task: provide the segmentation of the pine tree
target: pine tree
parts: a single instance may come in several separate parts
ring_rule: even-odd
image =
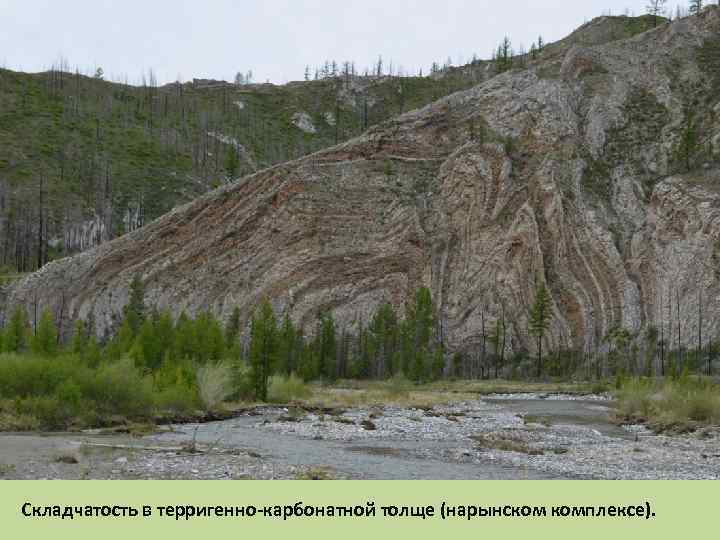
[[[226,152],[225,161],[225,168],[226,174],[229,179],[233,179],[237,176],[239,167],[238,150],[233,146]]]
[[[136,367],[149,371],[154,371],[160,368],[163,359],[161,345],[154,325],[152,319],[146,319],[143,323],[139,331],[134,344],[131,350],[131,355],[135,363]]]
[[[355,356],[352,368],[352,373],[353,377],[363,379],[371,377],[371,363],[369,341],[369,333],[361,320],[356,337]]]
[[[179,360],[186,360],[195,358],[196,344],[196,339],[195,324],[193,320],[189,318],[185,312],[182,312],[175,325],[173,351],[173,355]]]
[[[128,323],[133,335],[137,334],[145,319],[146,314],[144,301],[145,293],[144,283],[138,275],[135,275],[130,283],[129,294],[129,299],[124,309],[124,318]]]
[[[427,349],[423,347],[418,350],[414,354],[410,371],[410,379],[419,384],[426,380],[427,356]]]
[[[374,315],[368,328],[369,334],[369,350],[371,362],[373,365],[372,370],[378,378],[382,378],[386,376],[394,374],[393,360],[397,345],[397,318],[391,303],[383,303]]]
[[[9,323],[5,330],[4,349],[7,352],[18,352],[24,349],[26,345],[26,338],[28,326],[27,317],[24,309],[18,306],[14,311]]]
[[[222,359],[225,349],[225,337],[221,325],[211,312],[204,312],[199,314],[195,322],[195,345],[194,358],[201,363],[216,362]]]
[[[226,347],[231,350],[236,345],[240,332],[240,325],[241,313],[239,307],[235,307],[227,324],[225,330]]]
[[[94,368],[98,367],[102,359],[102,352],[98,343],[95,335],[91,334],[87,340],[84,350],[81,356],[83,360],[89,367]]]
[[[162,360],[172,357],[175,338],[174,334],[175,332],[173,318],[169,311],[162,311],[155,322],[158,343],[161,353]]]
[[[444,350],[442,346],[437,346],[434,351],[431,369],[431,376],[432,380],[438,380],[442,378],[445,368],[445,357]]]
[[[75,325],[72,342],[72,351],[77,355],[81,356],[84,352],[87,344],[88,338],[86,323],[82,319],[78,319],[75,323]]]
[[[531,311],[529,332],[537,339],[537,376],[540,377],[542,373],[542,342],[550,324],[551,316],[550,296],[543,282],[538,289],[536,295],[536,300]]]
[[[335,327],[335,323],[332,314],[324,314],[320,320],[320,328],[318,353],[319,371],[322,377],[333,382],[337,377],[336,360],[337,347]]]
[[[53,314],[49,309],[45,309],[42,314],[35,333],[31,338],[30,345],[31,351],[36,354],[40,354],[49,356],[53,356],[57,353],[58,343],[57,345],[58,335]]]
[[[251,375],[257,400],[267,401],[268,383],[276,362],[278,350],[276,321],[272,306],[267,298],[257,310],[252,322],[250,352]]]
[[[279,337],[279,350],[277,372],[288,375],[296,370],[296,357],[297,335],[292,320],[287,312],[284,317],[282,326]]]
[[[304,339],[298,341],[298,356],[296,373],[304,382],[309,382],[317,378],[317,374],[315,370],[316,362],[315,362],[311,344],[307,343],[306,343]]]
[[[408,318],[412,325],[414,332],[414,341],[413,345],[416,350],[423,347],[428,348],[435,324],[434,309],[430,290],[426,287],[421,287],[417,292],[415,296],[415,302],[410,308]]]

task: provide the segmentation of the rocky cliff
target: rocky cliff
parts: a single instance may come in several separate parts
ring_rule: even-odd
[[[263,296],[310,328],[319,312],[331,310],[340,324],[352,325],[368,317],[380,303],[389,300],[400,310],[409,294],[422,284],[432,288],[445,339],[453,350],[472,348],[480,339],[482,318],[490,326],[504,309],[512,348],[534,350],[526,326],[538,283],[545,282],[552,296],[553,321],[547,340],[548,347],[595,347],[611,328],[621,326],[635,332],[680,320],[682,342],[696,343],[701,300],[703,336],[717,338],[720,327],[720,171],[715,167],[720,141],[720,10],[711,7],[698,17],[685,18],[626,39],[553,48],[527,64],[376,127],[347,143],[262,171],[214,191],[129,234],[74,257],[53,262],[6,290],[5,310],[16,305],[53,309],[66,332],[74,318],[93,316],[100,334],[115,328],[133,275],[140,274],[147,284],[147,303],[177,313],[209,309],[226,318],[237,305],[247,319]],[[602,18],[585,26],[592,33]]]

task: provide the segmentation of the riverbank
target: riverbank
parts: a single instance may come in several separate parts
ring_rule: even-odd
[[[638,425],[618,426],[612,421],[613,405],[605,395],[532,394],[514,393],[428,406],[375,405],[340,408],[336,407],[263,406],[243,411],[235,418],[211,423],[174,425],[155,433],[138,437],[121,434],[100,435],[96,432],[69,434],[0,434],[0,476],[4,478],[223,479],[358,478],[383,479],[720,479],[720,431],[716,428],[703,428],[693,433],[676,436],[658,435]]]

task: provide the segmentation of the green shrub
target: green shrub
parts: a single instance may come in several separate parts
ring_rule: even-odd
[[[707,380],[686,376],[676,380],[660,380],[636,379],[626,380],[617,394],[618,404],[618,413],[625,418],[646,420],[660,429],[669,428],[690,428],[695,424],[713,424],[720,425],[720,387]]]
[[[201,366],[197,371],[197,381],[198,393],[201,402],[206,410],[212,410],[231,396],[233,392],[232,378],[233,374],[230,365],[221,362],[216,364],[209,364]]]
[[[242,401],[250,401],[254,400],[255,394],[255,390],[252,379],[250,366],[245,362],[241,360],[237,360],[232,363],[232,380],[233,392],[231,396],[234,399]]]
[[[278,403],[288,403],[297,400],[309,398],[312,394],[310,387],[304,381],[294,374],[288,376],[275,375],[270,378],[268,393],[268,401]]]
[[[69,408],[63,405],[57,396],[34,396],[18,400],[16,406],[18,414],[27,416],[36,419],[40,428],[46,430],[62,430],[66,429],[70,426],[73,416]]]
[[[73,356],[66,356],[55,358],[49,358],[28,353],[23,355],[17,354],[7,354],[0,356],[0,394],[4,397],[24,397],[53,395],[62,382],[72,378],[82,377],[87,369]]]
[[[165,388],[156,394],[156,405],[158,410],[163,413],[180,415],[190,413],[197,409],[199,404],[197,393],[194,389],[184,385],[174,385]]]
[[[121,415],[130,418],[147,418],[153,415],[153,387],[151,377],[142,375],[134,366],[132,360],[125,359],[115,363],[102,365],[93,375],[82,382],[83,388],[83,395],[95,403],[98,412],[102,415]]]

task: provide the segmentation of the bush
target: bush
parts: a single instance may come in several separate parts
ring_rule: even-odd
[[[637,379],[626,380],[617,394],[619,414],[624,418],[647,421],[659,429],[672,428],[689,429],[698,424],[713,424],[720,425],[720,387],[706,380],[684,377],[677,381]]]
[[[216,364],[208,364],[197,369],[197,384],[200,400],[206,410],[211,410],[217,407],[221,403],[229,398],[233,392],[233,372],[231,368],[228,364],[220,362]]]
[[[158,410],[164,413],[178,415],[191,413],[198,408],[199,400],[196,390],[187,386],[181,385],[173,385],[165,388],[157,393],[156,398],[156,403]]]
[[[60,402],[59,398],[55,396],[36,396],[18,400],[16,405],[16,409],[19,415],[30,417],[36,419],[39,427],[45,430],[62,430],[66,429],[70,426],[73,416],[72,412]]]
[[[50,358],[32,354],[5,354],[0,357],[0,395],[10,398],[19,397],[44,396],[53,394],[63,381],[83,375],[81,374],[87,369],[79,363],[75,357],[69,356]]]
[[[100,415],[121,415],[130,418],[145,419],[151,417],[154,411],[152,379],[148,376],[143,376],[134,366],[132,361],[127,358],[118,362],[101,366],[98,370],[85,380],[81,382],[84,397],[94,402]]]
[[[397,398],[406,396],[413,388],[413,383],[401,374],[396,374],[383,385],[383,388],[390,398]]]
[[[235,360],[232,365],[232,385],[233,387],[232,398],[237,400],[246,401],[250,401],[254,400],[255,394],[255,390],[252,379],[250,366],[245,362],[241,360]]]
[[[115,416],[139,419],[149,419],[155,412],[151,378],[143,375],[127,360],[102,365],[99,369],[92,369],[76,356],[68,355],[52,358],[29,354],[25,355],[0,355],[0,395],[15,402],[14,414],[36,418],[42,429],[66,429],[73,424],[85,425],[97,425],[105,423],[108,417]]]
[[[292,401],[309,398],[312,394],[310,387],[301,379],[292,373],[289,377],[279,375],[271,376],[268,391],[268,401],[278,403],[288,403]]]

